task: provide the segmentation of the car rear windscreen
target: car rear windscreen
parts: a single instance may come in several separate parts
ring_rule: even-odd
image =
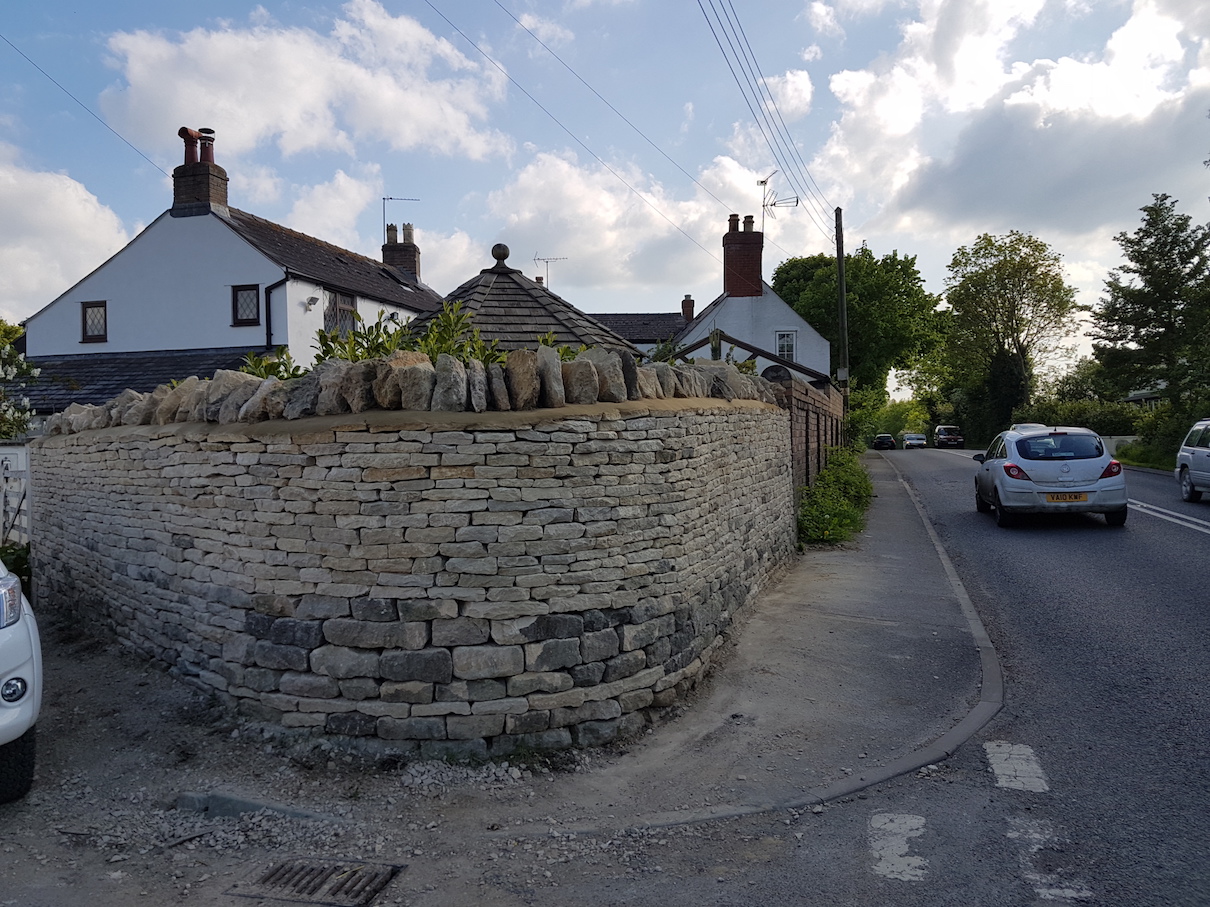
[[[1093,435],[1074,435],[1056,433],[1046,435],[1026,437],[1016,440],[1016,450],[1019,457],[1029,460],[1078,459],[1101,457],[1104,451],[1100,438]]]

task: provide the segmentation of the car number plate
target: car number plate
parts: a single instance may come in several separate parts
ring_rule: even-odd
[[[1059,493],[1047,493],[1046,498],[1048,503],[1083,502],[1087,501],[1087,493],[1063,492]]]

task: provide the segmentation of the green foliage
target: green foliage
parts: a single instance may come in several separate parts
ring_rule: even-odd
[[[916,400],[890,401],[884,405],[877,415],[873,433],[886,432],[898,438],[905,433],[918,433],[927,434],[930,422],[928,413],[923,404]]]
[[[1194,422],[1210,416],[1210,390],[1204,390],[1178,402],[1167,401],[1141,415],[1134,425],[1140,441],[1128,446],[1124,452],[1133,465],[1150,465],[1166,469],[1174,468],[1176,454],[1183,440]]]
[[[1106,402],[1095,400],[1060,400],[1049,398],[1015,410],[1010,422],[1035,422],[1053,426],[1080,426],[1089,428],[1101,435],[1136,435],[1136,426],[1146,412],[1135,405],[1121,402]]]
[[[385,358],[398,349],[412,349],[416,347],[410,326],[396,324],[381,312],[374,323],[367,326],[358,312],[352,312],[356,325],[343,333],[338,330],[331,331],[319,330],[316,336],[316,364],[331,359],[338,359],[353,362],[370,359]]]
[[[578,355],[589,348],[582,343],[578,349],[574,349],[567,345],[558,345],[556,337],[553,331],[546,334],[537,336],[538,345],[554,348],[559,353],[560,361],[566,362],[574,360]]]
[[[27,362],[23,354],[16,351],[12,344],[24,333],[23,327],[0,320],[0,380],[4,382],[0,386],[0,438],[8,439],[22,436],[28,429],[32,413],[29,400],[24,393],[29,381],[39,376],[40,370]]]
[[[656,344],[651,351],[647,354],[647,358],[652,362],[674,362],[677,358],[678,345],[675,341],[675,334],[670,336]]]
[[[1196,227],[1189,216],[1176,213],[1176,201],[1164,194],[1155,194],[1152,204],[1142,207],[1143,223],[1133,234],[1121,233],[1115,237],[1127,260],[1105,281],[1105,293],[1093,315],[1096,359],[1105,366],[1121,397],[1133,390],[1155,389],[1175,404],[1210,388],[1210,224]]]
[[[427,354],[434,363],[439,355],[444,353],[465,362],[475,359],[482,361],[485,365],[504,361],[505,353],[497,348],[497,340],[488,343],[483,340],[478,329],[472,327],[472,313],[463,311],[461,301],[443,304],[442,311],[427,322],[425,333],[417,339],[415,348]]]
[[[735,357],[735,346],[730,346],[724,360],[735,367],[741,374],[750,375],[756,375],[757,362],[755,357],[741,360]]]
[[[799,543],[837,543],[846,541],[865,527],[865,511],[873,497],[873,488],[871,480],[859,461],[857,452],[851,448],[833,448],[828,451],[827,464],[810,487],[803,490],[797,519]]]
[[[30,548],[28,544],[2,544],[0,548],[0,558],[9,571],[20,579],[24,594],[29,597],[32,590],[30,563]]]
[[[872,387],[885,386],[890,370],[910,367],[917,357],[937,341],[933,315],[939,299],[926,292],[913,255],[900,257],[896,251],[877,259],[865,245],[845,257],[846,301],[851,382]],[[835,256],[821,255],[788,259],[774,270],[772,289],[831,343],[833,366],[840,364],[838,277]]]
[[[307,372],[294,362],[286,346],[279,346],[274,352],[261,355],[251,351],[245,356],[243,365],[239,371],[261,378],[273,377],[283,380],[300,377]]]

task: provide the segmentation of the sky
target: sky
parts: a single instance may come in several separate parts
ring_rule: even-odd
[[[1210,3],[1179,0],[385,0],[164,3],[160,0],[45,0],[3,4],[0,21],[0,318],[23,321],[106,260],[172,204],[171,171],[184,160],[179,127],[215,129],[215,160],[228,171],[230,205],[378,259],[386,223],[414,223],[423,281],[443,296],[493,263],[491,246],[507,243],[510,263],[586,312],[676,312],[687,293],[702,307],[722,292],[721,243],[729,214],[752,215],[765,232],[764,277],[786,258],[835,251],[834,210],[842,208],[845,248],[915,256],[927,290],[942,294],[952,253],[984,233],[1030,232],[1059,252],[1080,302],[1093,305],[1121,256],[1115,235],[1136,229],[1153,194],[1168,193],[1199,224],[1210,218]]]

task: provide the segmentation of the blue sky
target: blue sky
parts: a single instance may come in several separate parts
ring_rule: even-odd
[[[511,262],[586,311],[676,311],[686,292],[702,306],[721,292],[721,239],[730,212],[762,218],[763,178],[777,198],[801,197],[800,206],[773,208],[765,222],[765,278],[786,257],[832,250],[831,211],[844,208],[846,246],[915,255],[929,291],[941,293],[952,252],[984,232],[1030,231],[1063,255],[1069,280],[1090,305],[1120,257],[1114,234],[1135,229],[1152,193],[1170,193],[1197,222],[1210,222],[1210,4],[1167,0],[390,0],[170,3],[142,1],[5,3],[1,25],[0,78],[0,318],[23,320],[105,260],[171,204],[170,171],[183,159],[178,127],[216,129],[216,160],[229,171],[231,205],[376,258],[383,239],[384,196],[419,200],[385,202],[387,221],[415,224],[424,281],[443,295],[490,264],[493,243],[510,245]],[[719,44],[722,16],[739,25],[793,147],[771,152]]]

